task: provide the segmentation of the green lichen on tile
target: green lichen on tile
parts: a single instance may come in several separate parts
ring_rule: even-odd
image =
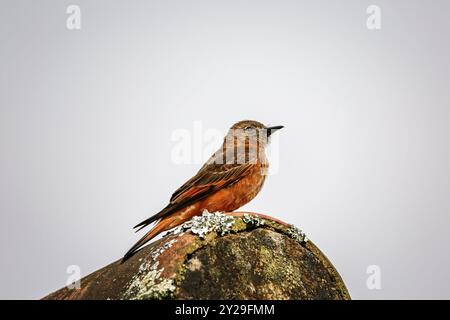
[[[137,275],[132,280],[128,288],[123,296],[124,299],[137,300],[160,299],[166,299],[171,297],[176,288],[173,279],[166,279],[161,277],[161,274],[164,268],[158,268],[159,262],[157,261],[151,264],[145,263],[140,267]]]
[[[238,217],[234,217],[235,220],[233,225],[230,231],[230,233],[236,233],[247,230],[248,227],[246,223],[244,222],[242,218]]]
[[[251,215],[246,213],[246,214],[243,215],[242,220],[243,222],[252,227],[259,227],[264,225],[265,224],[265,220],[260,217],[256,215]]]
[[[178,234],[188,232],[195,234],[202,239],[204,239],[208,233],[214,232],[221,236],[231,232],[236,219],[232,216],[224,214],[219,212],[211,213],[206,210],[204,210],[201,216],[195,216],[192,218],[168,233],[169,234]]]
[[[235,218],[231,216],[216,212],[217,213],[209,213],[206,209],[201,216],[197,216],[193,217],[190,221],[186,222],[186,226],[190,229],[190,231],[198,236],[203,239],[205,235],[211,232],[215,232],[222,236],[230,232],[233,225],[235,221]]]
[[[294,226],[292,226],[286,230],[285,234],[287,235],[294,240],[301,244],[304,244],[309,241],[305,233],[300,229]]]
[[[159,268],[159,264],[158,257],[164,252],[172,247],[177,240],[177,238],[170,238],[161,243],[151,251],[145,259],[140,260],[141,264],[135,276],[131,280],[123,296],[123,299],[136,300],[161,299],[169,299],[176,288],[174,284],[174,279],[163,278],[161,275],[165,268]]]
[[[156,261],[159,256],[160,255],[165,251],[172,247],[173,244],[176,243],[177,239],[175,238],[162,243],[162,244],[154,249],[150,254],[152,261]]]

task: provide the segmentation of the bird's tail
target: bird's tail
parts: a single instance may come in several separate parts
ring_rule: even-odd
[[[168,226],[172,221],[173,219],[168,218],[162,219],[135,244],[129,249],[122,259],[121,263],[125,262],[127,260],[133,256],[142,246],[163,231],[168,230]]]

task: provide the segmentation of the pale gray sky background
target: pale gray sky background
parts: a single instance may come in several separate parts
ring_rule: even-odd
[[[119,258],[137,238],[130,227],[165,206],[172,192],[199,169],[199,164],[179,165],[171,161],[172,131],[182,129],[192,130],[195,121],[201,121],[204,127],[225,131],[233,122],[247,118],[287,126],[279,134],[279,170],[268,179],[262,193],[243,209],[269,214],[301,227],[334,263],[355,299],[430,298],[450,298],[449,246],[450,178],[450,61],[450,1],[244,1],[95,1],[1,0],[0,21],[0,298],[39,298],[65,285],[68,265],[80,265],[83,276]],[[381,31],[366,29],[366,9],[371,3],[381,6]],[[78,4],[81,9],[81,30],[69,31],[66,26],[68,4]],[[366,268],[370,265],[380,265],[382,290],[368,290]]]

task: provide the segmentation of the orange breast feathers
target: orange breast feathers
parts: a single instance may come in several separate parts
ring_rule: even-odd
[[[202,212],[205,208],[208,212],[224,211],[228,212],[233,211],[246,204],[254,198],[258,194],[262,187],[266,176],[259,163],[252,165],[251,171],[244,177],[242,179],[231,185],[219,190],[208,197],[200,201],[200,209]]]

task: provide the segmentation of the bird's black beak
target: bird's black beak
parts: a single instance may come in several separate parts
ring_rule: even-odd
[[[269,136],[274,133],[274,132],[279,130],[285,127],[283,126],[270,126],[272,127],[268,127],[266,128],[267,132],[267,136]]]

